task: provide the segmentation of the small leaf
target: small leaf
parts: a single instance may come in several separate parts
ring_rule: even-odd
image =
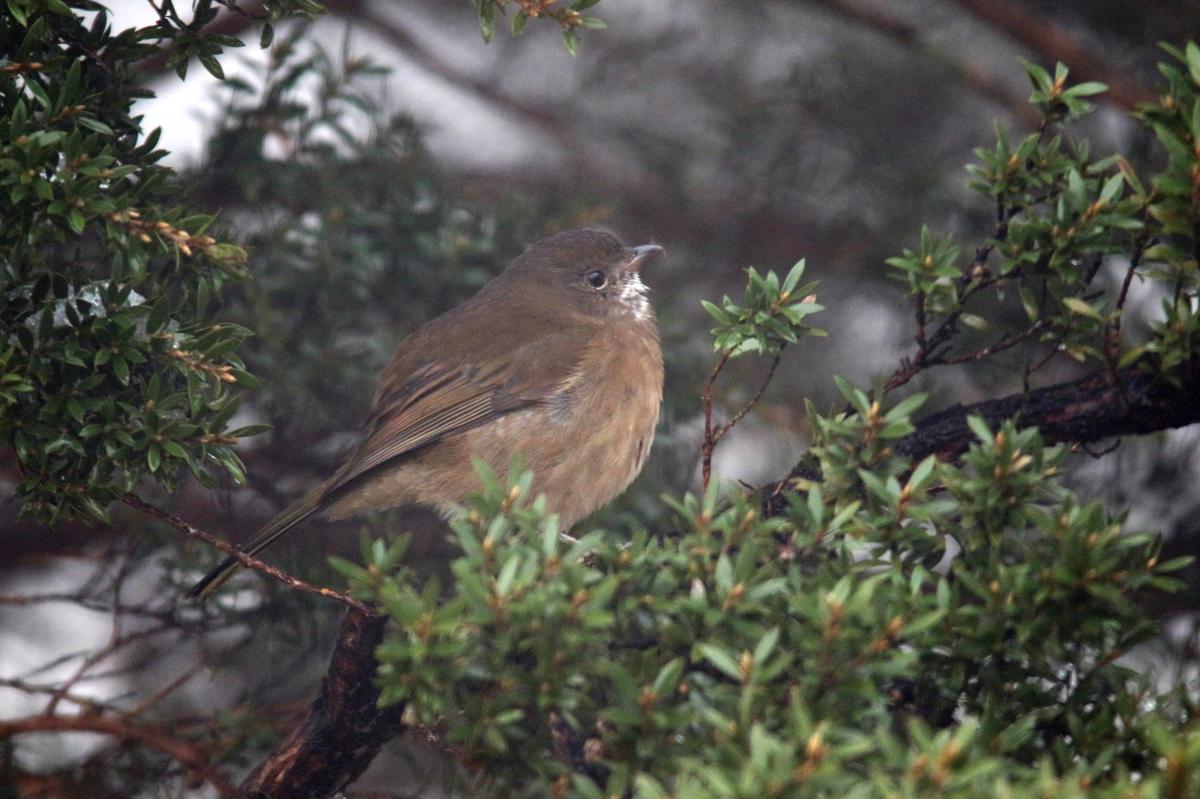
[[[198,60],[211,75],[220,80],[224,80],[225,77],[223,69],[215,56],[207,53],[198,55]]]
[[[684,664],[683,658],[674,658],[662,667],[658,673],[653,683],[653,691],[659,698],[663,698],[673,693],[679,683],[682,676]]]
[[[86,114],[81,114],[76,117],[76,121],[81,125],[96,132],[109,136],[114,135],[114,131],[106,124]]]
[[[574,30],[567,29],[562,32],[564,46],[568,53],[573,56],[577,56],[580,42],[578,34]]]
[[[1077,297],[1066,297],[1061,301],[1065,306],[1074,313],[1099,321],[1103,319],[1099,311],[1086,301]]]
[[[704,658],[720,671],[736,681],[741,682],[742,676],[736,658],[727,650],[718,644],[702,643],[697,647]]]
[[[490,42],[494,36],[494,25],[495,5],[494,0],[482,0],[479,13],[479,22],[482,35],[485,42]]]
[[[756,645],[753,654],[753,662],[760,667],[770,656],[773,652],[779,639],[780,633],[779,627],[773,627],[765,633]]]

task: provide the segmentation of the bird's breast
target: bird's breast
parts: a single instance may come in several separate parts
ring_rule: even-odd
[[[659,415],[663,386],[663,364],[656,327],[651,319],[606,326],[584,347],[575,371],[539,405],[517,411],[479,429],[472,435],[474,447],[490,461],[507,456],[498,451],[518,442],[522,459],[534,472],[534,491],[545,494],[549,507],[559,514],[564,528],[610,501],[638,475],[649,453]]]

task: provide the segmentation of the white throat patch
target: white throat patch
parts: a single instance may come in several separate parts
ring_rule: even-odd
[[[623,278],[619,300],[628,309],[636,320],[643,320],[650,314],[650,307],[646,294],[648,289],[635,272]]]

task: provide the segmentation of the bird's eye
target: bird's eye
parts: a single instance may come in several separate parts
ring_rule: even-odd
[[[604,272],[599,270],[595,270],[590,272],[586,275],[586,279],[591,286],[597,289],[603,288],[607,282],[607,278]]]

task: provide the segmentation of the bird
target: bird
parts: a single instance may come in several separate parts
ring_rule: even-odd
[[[664,369],[657,323],[639,270],[665,254],[656,244],[627,247],[614,235],[601,229],[567,230],[535,242],[466,302],[423,324],[401,341],[379,379],[359,445],[332,475],[268,521],[241,551],[253,557],[297,525],[314,516],[336,520],[407,504],[429,505],[448,518],[480,487],[473,468],[474,458],[501,472],[517,454],[534,475],[533,492],[542,494],[564,531],[620,494],[641,471],[651,448],[663,394]],[[189,597],[204,599],[212,595],[241,565],[231,554],[190,589]]]

